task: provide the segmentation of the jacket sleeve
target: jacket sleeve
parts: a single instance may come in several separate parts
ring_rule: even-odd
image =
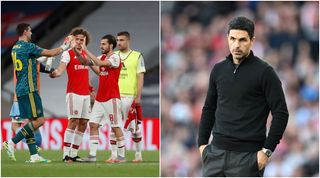
[[[272,116],[272,120],[269,132],[266,140],[263,147],[271,150],[274,151],[277,145],[280,141],[285,130],[288,120],[289,115],[284,95],[280,80],[275,72],[272,67],[269,66],[264,72],[263,76],[262,77],[262,85],[266,100],[271,111]]]
[[[199,129],[198,140],[198,146],[204,145],[208,144],[208,141],[210,137],[211,133],[215,120],[215,115],[217,104],[217,93],[215,80],[214,67],[211,72],[209,81],[209,85],[205,102],[202,112]]]

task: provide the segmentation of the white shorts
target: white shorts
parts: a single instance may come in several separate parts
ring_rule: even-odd
[[[66,98],[67,107],[67,111],[68,119],[73,118],[78,118],[89,119],[90,117],[91,110],[90,103],[90,95],[80,95],[73,93],[67,93]]]
[[[124,120],[124,122],[125,124],[128,118],[128,114],[133,101],[134,101],[134,96],[121,96],[122,109],[122,113]],[[129,124],[127,128],[125,128],[126,131],[130,131],[132,132],[136,130],[136,120],[132,120]]]
[[[118,127],[122,128],[123,126],[121,108],[121,100],[116,98],[112,98],[114,99],[111,99],[106,102],[101,102],[95,101],[92,111],[91,116],[90,122],[96,123],[102,126],[103,126],[106,124],[110,124],[111,127]]]

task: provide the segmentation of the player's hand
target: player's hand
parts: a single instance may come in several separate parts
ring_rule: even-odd
[[[52,61],[56,58],[52,57],[49,57],[47,60],[45,68],[46,71],[50,71],[52,66]]]
[[[199,148],[201,158],[202,156],[203,150],[204,150],[206,146],[209,146],[207,145],[201,145]]]
[[[257,159],[258,165],[258,169],[261,170],[265,167],[267,163],[269,158],[268,159],[267,155],[261,150],[257,152]]]
[[[96,95],[95,91],[91,91],[90,94],[90,102],[93,103],[94,103]]]
[[[36,60],[41,63],[44,62],[48,61],[47,60],[47,57],[46,56],[42,56],[36,59]]]
[[[86,50],[85,51],[87,50],[86,41],[86,37],[84,37],[84,41],[81,45],[82,50]]]
[[[141,98],[140,97],[136,97],[135,99],[135,103],[138,104],[142,103],[141,102]]]
[[[77,47],[73,47],[73,49],[76,53],[81,54],[81,49],[75,48]]]
[[[50,78],[56,78],[57,76],[57,70],[55,70],[49,74]]]
[[[73,37],[74,36],[70,35],[65,38],[63,44],[59,47],[61,48],[65,51],[66,50],[70,47],[72,40],[73,42]]]
[[[71,38],[74,40],[71,41],[70,48],[75,48],[76,46],[76,41],[75,43],[74,37]]]

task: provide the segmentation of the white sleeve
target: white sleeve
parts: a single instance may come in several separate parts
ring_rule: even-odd
[[[68,52],[69,51],[64,51],[61,56],[61,60],[59,61],[64,62],[67,66],[70,61],[70,56]]]
[[[146,71],[144,61],[144,59],[141,53],[138,60],[137,71],[137,73],[145,73]]]
[[[114,54],[110,56],[107,60],[109,60],[109,61],[111,64],[110,68],[111,67],[117,68],[119,66],[120,62],[120,57],[118,55]]]

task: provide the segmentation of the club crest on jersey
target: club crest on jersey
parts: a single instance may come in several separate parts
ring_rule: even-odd
[[[77,115],[78,113],[77,109],[76,111],[75,109],[74,114]]]
[[[108,71],[102,71],[101,69],[100,74],[102,76],[107,76],[108,75]]]

